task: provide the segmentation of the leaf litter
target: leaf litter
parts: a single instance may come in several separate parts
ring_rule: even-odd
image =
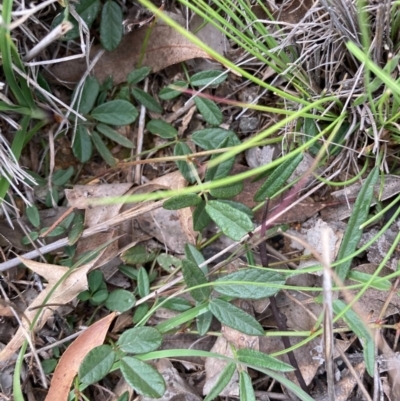
[[[333,198],[350,203],[331,206],[328,201],[315,200],[309,197],[282,215],[275,223],[298,223],[292,229],[291,234],[303,234],[318,253],[324,252],[318,237],[322,226],[327,226],[331,231],[330,260],[334,261],[346,226],[336,223],[351,216],[350,204],[362,187],[362,181],[343,190],[330,193]],[[111,239],[119,238],[121,231],[111,228],[113,220],[119,224],[132,217],[128,214],[118,221],[117,217],[126,212],[120,204],[109,206],[93,206],[88,198],[116,196],[126,194],[132,184],[93,185],[75,186],[66,193],[70,206],[85,210],[85,228],[102,227],[93,236],[78,243],[78,254],[82,254]],[[148,244],[148,238],[153,238],[160,244],[159,248],[182,259],[185,243],[196,243],[196,235],[193,229],[192,210],[187,208],[169,212],[161,208],[161,202],[153,210],[135,217],[137,225],[129,228],[134,244],[142,242]],[[152,68],[153,72],[161,71],[179,62],[197,57],[208,58],[207,54],[178,35],[168,26],[158,23],[153,28],[142,64]],[[137,64],[140,56],[140,46],[145,39],[146,29],[139,29],[125,36],[119,50],[103,55],[93,69],[93,74],[102,82],[112,71],[115,84],[123,82]],[[277,296],[281,313],[285,315],[289,330],[311,332],[322,313],[322,306],[313,297],[302,292],[291,290]],[[217,328],[221,333],[211,350],[219,354],[234,357],[233,349],[249,348],[259,350],[268,355],[280,352],[283,348],[281,341],[276,338],[252,336],[223,324]],[[324,371],[324,361],[321,339],[317,338],[296,349],[295,354],[307,384],[318,379],[319,372]],[[109,248],[102,254],[102,261],[95,266],[94,261],[83,267],[82,274],[72,283],[66,282],[68,290],[60,284],[51,300],[61,304],[71,302],[87,285],[86,272],[122,254],[124,248],[114,243],[114,249]],[[168,391],[162,399],[183,396],[199,399],[202,392],[196,391],[188,383],[187,375],[182,375],[167,359],[161,359],[155,364],[168,383]],[[372,309],[371,322],[378,318],[389,318],[397,312],[397,299],[381,310],[387,299],[385,292],[369,288],[358,302],[365,313]],[[372,264],[358,266],[369,278],[384,257],[394,240],[398,227],[394,225],[367,253],[367,258]],[[172,172],[141,186],[139,191],[148,192],[171,189],[179,190],[188,186],[178,172]],[[67,269],[56,265],[44,265],[24,259],[24,264],[48,281],[47,288],[40,293],[43,298]],[[77,82],[87,70],[86,63],[69,62],[57,65],[52,72],[60,81]],[[289,24],[296,23],[303,18],[311,7],[311,2],[292,2],[288,7],[276,10],[273,15],[281,15],[283,21]],[[202,395],[209,394],[212,387],[211,378],[215,381],[226,365],[218,359],[206,358],[204,372],[206,376]],[[398,176],[387,175],[383,189],[378,183],[374,188],[375,197],[383,201],[399,193]],[[192,103],[187,114],[187,105],[179,108],[177,113],[171,114],[169,118],[173,123],[184,113],[184,118],[180,122],[179,134],[190,133],[196,110]],[[337,399],[347,400],[358,382],[351,373],[345,373],[335,384]],[[289,277],[285,284],[300,287],[321,287],[320,279],[312,274]],[[244,191],[235,198],[249,207],[255,206],[254,197],[259,186],[247,178]],[[356,350],[360,349],[354,336],[345,333],[336,342],[334,357],[340,355],[337,346],[343,354],[351,346]],[[221,396],[239,396],[239,376],[236,371]],[[281,151],[281,147],[271,147],[255,155],[262,163],[271,162]],[[264,327],[275,328],[277,324],[264,307],[254,314]],[[18,330],[16,340],[12,340],[0,355],[8,357],[21,346],[22,336]],[[297,255],[309,260],[300,263],[299,268],[317,264],[317,259],[310,260],[313,253],[296,249]],[[397,394],[395,369],[388,368],[391,391],[384,389],[396,399]],[[289,180],[300,177],[313,164],[313,157],[306,153],[307,161],[303,170],[297,170]],[[218,42],[218,51],[222,52],[221,41],[215,31],[209,31],[204,38],[212,38],[211,42]],[[363,362],[354,364],[356,375],[362,380],[364,376],[365,366]],[[269,204],[270,212],[279,207],[284,200],[282,196]],[[360,247],[377,232],[371,229],[362,236]],[[255,301],[239,301],[241,307],[246,303],[246,309],[256,308]],[[243,172],[248,168],[235,163],[232,174]],[[386,349],[386,358],[396,364],[396,354]],[[396,269],[398,260],[396,255],[387,263],[392,270]],[[252,228],[246,226],[234,240],[238,241]],[[29,304],[31,309],[41,305],[42,298],[38,298]],[[53,312],[46,308],[43,321],[38,325],[37,330]],[[17,248],[18,236],[9,241]],[[314,399],[325,400],[327,395],[316,395]],[[259,224],[262,220],[260,212],[254,217]],[[91,53],[96,54],[100,48],[93,47]],[[44,271],[45,266],[52,269],[51,273]],[[246,132],[251,130],[243,125],[241,129]],[[247,158],[252,160],[256,157],[250,154]],[[187,297],[188,303],[194,301]],[[76,355],[83,354],[81,349]],[[283,260],[287,257],[281,254]]]

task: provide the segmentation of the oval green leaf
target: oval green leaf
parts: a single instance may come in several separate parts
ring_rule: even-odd
[[[116,161],[112,154],[96,131],[92,131],[92,139],[95,146],[95,147],[103,159],[108,165],[112,167],[116,165]]]
[[[178,136],[178,131],[170,124],[162,120],[156,119],[154,120],[150,120],[146,126],[147,130],[153,134],[165,139],[167,139],[174,138]]]
[[[274,272],[257,269],[245,269],[227,275],[214,281],[215,286],[215,290],[222,294],[237,298],[251,299],[255,300],[270,297],[279,292],[281,288],[275,286],[280,286],[285,284],[285,278],[281,275]],[[221,284],[231,282],[229,281],[236,282],[231,284]],[[274,284],[274,287],[269,286],[269,284]],[[251,283],[257,284],[253,286]]]
[[[97,131],[117,143],[127,148],[133,149],[136,146],[127,138],[107,125],[99,123],[96,127]]]
[[[124,357],[121,361],[121,371],[127,383],[134,388],[136,392],[144,396],[154,398],[160,398],[164,394],[166,387],[163,377],[151,366],[133,357]]]
[[[142,67],[137,69],[136,69],[129,73],[127,78],[127,82],[130,84],[136,84],[140,82],[146,77],[148,76],[151,71],[151,68],[149,67]]]
[[[214,70],[205,70],[207,71],[202,71],[195,74],[191,77],[190,76],[190,81],[191,85],[198,87],[204,86],[209,84],[215,86],[213,85],[218,85],[225,81],[227,78],[227,74],[222,71]]]
[[[205,120],[207,122],[212,125],[218,126],[218,125],[222,124],[223,120],[223,116],[221,111],[215,102],[209,99],[200,97],[195,97],[194,102],[198,110]]]
[[[218,320],[223,324],[234,329],[246,334],[253,336],[264,335],[264,331],[262,327],[258,321],[253,317],[239,308],[227,302],[220,299],[212,299],[209,304],[209,309]]]
[[[39,228],[40,224],[40,215],[38,210],[36,206],[34,205],[33,205],[26,208],[26,215],[29,221],[34,227]]]
[[[206,207],[206,203],[203,199],[201,202],[195,209],[192,216],[193,224],[193,229],[200,232],[204,229],[210,224],[212,220],[210,216],[208,214],[205,208]]]
[[[115,361],[116,355],[111,346],[107,345],[102,345],[92,349],[92,350],[87,354],[79,368],[79,377],[82,384],[89,385],[95,383],[99,381],[107,375],[110,371]]]
[[[235,183],[211,189],[210,193],[213,197],[223,199],[229,199],[234,197],[240,193],[241,193],[244,187],[244,185],[243,181],[240,181]]]
[[[176,210],[184,208],[198,205],[201,201],[201,197],[196,194],[185,194],[183,195],[179,195],[172,197],[164,202],[163,205],[164,209],[171,210]]]
[[[234,132],[230,130],[226,130],[221,128],[208,128],[201,130],[197,131],[192,134],[192,141],[197,145],[206,150],[212,150],[220,148],[223,143],[228,139],[233,143],[228,146],[235,146],[240,144],[240,141]]]
[[[142,298],[148,295],[150,291],[150,282],[148,274],[145,268],[144,267],[140,267],[138,273],[138,280],[137,287],[139,295]]]
[[[82,163],[84,163],[91,159],[92,151],[92,141],[87,129],[85,126],[80,124],[78,125],[72,148],[74,154],[77,159]]]
[[[184,81],[177,81],[162,89],[159,93],[159,98],[163,100],[171,100],[181,95],[183,93],[180,91],[173,88],[175,87],[181,88],[183,89],[187,89],[188,85],[188,83]]]
[[[117,343],[122,351],[137,354],[141,354],[153,351],[157,349],[161,346],[162,340],[162,336],[159,331],[152,327],[137,327],[125,331],[120,337]]]
[[[247,372],[242,370],[240,373],[239,385],[240,399],[242,401],[256,401],[256,399],[252,382],[250,377],[248,373]]]
[[[123,14],[120,6],[116,2],[108,0],[105,3],[102,10],[100,26],[100,40],[102,45],[106,50],[110,51],[115,50],[121,41],[123,33]]]
[[[182,268],[184,280],[187,286],[190,288],[200,285],[205,284],[208,282],[202,270],[193,261],[184,259],[182,262]],[[207,286],[207,287],[196,288],[190,290],[190,293],[194,299],[198,302],[202,302],[208,299],[211,293],[211,287]]]
[[[257,202],[261,202],[268,198],[272,197],[284,186],[287,179],[291,176],[298,165],[299,165],[303,158],[303,156],[301,153],[292,158],[287,160],[277,167],[259,189],[254,196],[254,200]]]
[[[138,115],[137,109],[129,102],[125,100],[117,99],[102,104],[98,106],[90,113],[92,117],[98,121],[106,124],[115,125],[119,126],[126,125],[133,123],[136,119]]]
[[[209,215],[225,235],[234,240],[238,241],[249,232],[253,231],[253,224],[248,215],[237,209],[225,203],[218,201],[209,201],[206,206],[206,210]]]
[[[292,366],[266,354],[256,350],[252,349],[239,349],[236,354],[239,361],[247,364],[263,368],[267,368],[273,370],[283,372],[290,372],[295,370]]]
[[[182,160],[177,160],[175,162],[178,168],[182,175],[188,182],[193,184],[196,180],[194,176],[193,172],[191,168],[187,162]],[[184,143],[179,142],[175,145],[174,150],[174,156],[190,155],[192,152],[190,148]]]
[[[135,99],[149,110],[157,113],[161,113],[163,112],[163,108],[161,106],[151,95],[144,91],[138,88],[133,88],[131,92]]]
[[[125,312],[126,311],[132,309],[135,304],[135,299],[134,295],[130,292],[125,290],[117,289],[110,293],[110,294],[106,301],[105,306],[111,311]]]

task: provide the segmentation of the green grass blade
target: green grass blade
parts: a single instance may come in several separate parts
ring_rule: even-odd
[[[356,249],[362,234],[361,226],[367,218],[374,191],[374,186],[378,178],[379,170],[376,166],[370,173],[365,181],[354,205],[353,211],[349,221],[347,229],[343,238],[342,243],[337,256],[338,261],[352,254]],[[352,263],[352,259],[350,259],[343,263],[342,263],[335,268],[339,278],[343,281],[346,277]]]

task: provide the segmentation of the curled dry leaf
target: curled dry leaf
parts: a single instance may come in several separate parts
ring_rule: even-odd
[[[24,330],[30,331],[29,326],[39,312],[40,316],[33,331],[39,330],[53,314],[58,307],[43,307],[39,309],[45,302],[46,298],[66,273],[70,272],[70,268],[62,266],[41,263],[21,258],[19,259],[30,269],[47,280],[48,283],[45,289],[40,293],[26,310],[21,318],[24,328],[20,327],[12,339],[0,353],[0,362],[8,360],[21,346],[25,338],[23,334]],[[87,273],[102,255],[100,252],[99,256],[90,262],[76,269],[59,284],[46,302],[48,304],[52,304],[63,305],[71,301],[81,292],[87,289]]]
[[[51,401],[56,400],[60,401],[67,400],[72,382],[77,373],[81,363],[89,351],[103,343],[111,323],[117,313],[114,312],[95,323],[86,330],[69,346],[60,359],[53,375],[50,388],[45,400],[46,401]]]
[[[135,30],[124,36],[117,49],[112,52],[105,52],[95,66],[92,72],[97,79],[102,82],[109,76],[113,76],[113,83],[118,84],[126,81],[128,74],[137,67],[139,60],[141,61],[141,65],[151,67],[153,72],[157,72],[171,65],[191,59],[196,58],[210,58],[210,56],[202,50],[165,23],[159,20],[157,24],[152,28],[147,27]],[[80,59],[56,64],[51,70],[51,74],[58,80],[71,84],[77,83],[80,79],[87,69],[86,59]],[[101,50],[101,45],[92,47],[90,54],[92,60]],[[179,16],[175,14],[169,14],[174,20],[180,20]],[[143,43],[147,43],[142,60],[141,60]],[[147,38],[149,28],[151,30],[149,38]]]

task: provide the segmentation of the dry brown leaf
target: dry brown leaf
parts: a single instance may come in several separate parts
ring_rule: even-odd
[[[122,203],[114,204],[93,206],[89,204],[95,199],[114,197],[119,197],[126,194],[133,184],[127,183],[122,184],[85,185],[76,185],[71,189],[65,191],[67,199],[72,207],[82,209],[86,209],[85,216],[85,227],[89,228],[108,220],[118,215],[123,204]],[[91,237],[82,239],[78,242],[77,255],[83,254],[85,252],[93,250],[114,238],[118,235],[117,230],[111,229],[104,233],[98,233]],[[118,254],[118,245],[116,241],[108,247],[101,260],[102,266]]]
[[[142,49],[143,43],[147,43],[144,55],[140,65],[151,67],[153,73],[162,70],[168,66],[194,58],[210,58],[210,56],[187,39],[160,20],[151,30],[149,38],[146,38],[149,28],[147,27],[135,30],[124,36],[117,49],[111,52],[105,52],[97,63],[92,72],[95,77],[101,82],[111,75],[113,78],[113,83],[118,84],[126,81],[128,74],[136,68],[142,56]],[[57,64],[51,69],[51,73],[58,79],[67,83],[73,84],[78,82],[87,69],[86,59],[80,59]],[[92,47],[90,54],[91,60],[101,49],[101,45]],[[175,19],[179,19],[179,15],[169,14]]]
[[[19,259],[30,269],[46,279],[48,283],[46,287],[35,299],[32,303],[25,311],[21,320],[25,330],[29,331],[30,324],[38,313],[41,314],[33,331],[39,330],[53,314],[58,307],[43,307],[41,311],[37,308],[44,304],[46,298],[63,276],[72,270],[67,267],[36,262],[22,258]],[[83,265],[75,270],[61,282],[46,302],[48,304],[52,304],[63,305],[71,301],[81,292],[88,288],[87,279],[87,273],[101,256],[101,252],[99,256],[87,264]],[[25,339],[22,326],[20,327],[12,339],[0,353],[0,362],[7,360],[19,349]]]
[[[168,248],[176,253],[180,254],[184,253],[184,245],[187,243],[195,243],[195,239],[196,235],[193,229],[192,216],[191,208],[185,208],[177,211],[160,208],[137,217],[137,221],[143,231],[155,238],[162,243]],[[174,190],[178,190],[185,187],[187,183],[178,170],[155,179],[148,183],[152,188],[164,188]]]
[[[77,373],[81,363],[90,350],[98,346],[103,344],[105,338],[110,325],[117,313],[114,312],[95,323],[86,330],[69,346],[60,359],[53,375],[50,388],[46,397],[45,401],[60,401],[67,400],[72,382]]]

